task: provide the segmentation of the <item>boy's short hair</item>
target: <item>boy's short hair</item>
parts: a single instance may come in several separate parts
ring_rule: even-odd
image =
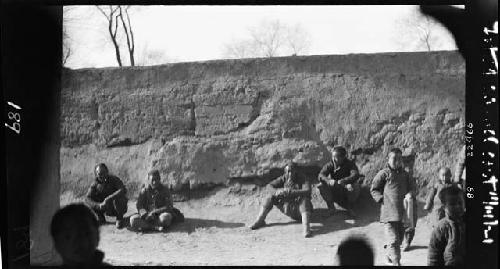
[[[148,172],[148,177],[151,176],[155,176],[160,177],[160,173],[159,170],[155,169],[151,170]]]
[[[299,166],[298,165],[297,163],[290,160],[289,162],[288,160],[284,168],[288,167],[291,168],[295,169]]]
[[[337,249],[337,256],[339,261],[339,265],[374,265],[374,252],[373,248],[369,242],[368,239],[363,236],[359,235],[352,235],[342,240]]]
[[[342,146],[336,146],[334,147],[333,147],[332,151],[335,152],[337,152],[343,155],[344,156],[348,155],[347,154],[347,150]]]
[[[459,196],[463,196],[463,192],[459,187],[454,184],[452,185],[446,186],[442,188],[438,195],[438,196],[440,200],[443,205],[446,204],[446,199],[447,201],[448,197]]]
[[[63,225],[67,220],[72,219],[77,221],[77,223],[80,223],[79,220],[89,219],[91,224],[97,230],[99,226],[98,221],[95,215],[90,208],[85,205],[81,203],[77,203],[75,204],[71,204],[64,207],[58,210],[54,215],[51,222],[50,226],[50,230],[51,236],[55,239],[57,235],[61,232]]]
[[[397,148],[393,148],[388,152],[391,153],[398,154],[402,155],[402,153],[401,149]]]
[[[96,171],[98,167],[105,168],[107,172],[108,171],[109,173],[109,170],[107,166],[103,163],[101,163],[97,164],[94,168],[94,172]]]
[[[440,167],[438,170],[439,173],[441,170],[444,170],[450,173],[451,173],[451,169],[448,167],[442,166],[444,167]]]

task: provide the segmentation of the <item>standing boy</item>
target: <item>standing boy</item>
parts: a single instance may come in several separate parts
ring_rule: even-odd
[[[465,248],[465,242],[466,238],[465,229],[464,214],[465,210],[464,195],[461,189],[455,185],[450,185],[443,188],[439,194],[439,197],[444,207],[445,217],[438,222],[431,235],[428,254],[428,266],[464,266]]]
[[[371,190],[371,194],[374,200],[381,205],[381,209],[380,222],[384,223],[387,243],[384,247],[387,249],[387,259],[391,264],[399,266],[401,257],[401,245],[404,235],[403,221],[405,214],[404,202],[405,196],[414,196],[414,185],[409,175],[403,168],[402,157],[402,152],[398,147],[390,150],[388,157],[388,162],[386,167],[377,173],[372,183]]]
[[[439,194],[444,187],[452,184],[452,178],[451,170],[446,167],[442,167],[439,171],[439,176],[438,181],[431,185],[429,193],[427,197],[425,207],[424,205],[424,210],[432,210],[431,217],[433,228],[437,224],[440,219],[444,218],[445,214],[444,209],[441,202],[439,198]]]

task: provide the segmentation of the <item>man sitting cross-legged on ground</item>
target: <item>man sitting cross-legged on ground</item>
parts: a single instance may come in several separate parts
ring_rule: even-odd
[[[161,183],[160,174],[158,170],[153,170],[148,173],[148,183],[141,190],[136,204],[138,213],[130,217],[130,221],[131,229],[141,231],[157,229],[158,231],[162,231],[175,222],[183,222],[184,217],[180,211],[173,207],[173,200],[169,189]]]
[[[95,176],[95,181],[91,186],[88,191],[85,203],[96,213],[100,224],[104,224],[106,222],[105,215],[116,217],[116,225],[118,229],[124,228],[125,224],[123,216],[127,211],[127,204],[128,200],[126,196],[126,189],[122,181],[117,177],[109,174],[108,168],[104,163],[100,163],[94,168]]]
[[[334,202],[345,205],[349,215],[356,217],[352,209],[354,203],[359,196],[361,187],[357,181],[359,178],[359,172],[355,163],[347,158],[347,153],[346,148],[339,146],[333,148],[332,153],[332,160],[323,166],[318,176],[318,181],[320,182],[317,186],[323,199],[324,199],[331,214],[335,213],[335,207]]]
[[[306,238],[311,236],[310,227],[310,218],[313,208],[311,201],[311,185],[308,179],[297,172],[297,164],[293,162],[289,162],[284,169],[284,174],[269,183],[274,188],[280,188],[273,194],[265,199],[257,219],[250,227],[253,230],[265,226],[265,218],[274,205],[282,212],[293,219],[298,221],[302,221],[303,229],[303,234]]]

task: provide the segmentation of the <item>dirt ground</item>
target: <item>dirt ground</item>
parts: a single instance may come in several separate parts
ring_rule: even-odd
[[[179,208],[185,215],[185,222],[174,225],[164,232],[138,233],[125,229],[119,230],[114,227],[114,218],[108,217],[108,223],[100,228],[101,238],[99,249],[105,252],[105,261],[113,265],[332,265],[336,264],[335,255],[337,246],[344,237],[351,233],[363,233],[370,239],[376,253],[375,265],[385,265],[383,246],[384,242],[384,228],[378,221],[378,209],[361,205],[356,208],[358,216],[355,220],[349,218],[344,212],[339,210],[335,215],[329,217],[324,203],[317,192],[313,192],[313,204],[315,208],[312,218],[311,229],[314,235],[310,238],[303,238],[301,223],[293,221],[274,208],[266,219],[267,226],[255,231],[249,230],[248,226],[255,218],[258,212],[261,199],[270,192],[253,188],[251,189],[239,189],[237,193],[229,188],[214,190],[204,197],[175,203],[175,207]],[[430,237],[431,227],[424,212],[420,212],[415,237],[409,252],[402,252],[402,264],[407,266],[426,265],[427,255],[427,247]],[[130,201],[127,215],[135,214],[135,201]]]

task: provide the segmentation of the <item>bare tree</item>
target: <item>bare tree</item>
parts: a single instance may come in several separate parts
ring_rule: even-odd
[[[63,23],[62,40],[62,65],[65,66],[69,58],[72,54],[72,52],[69,40],[69,35],[67,30],[67,26],[64,25],[64,21]]]
[[[255,45],[256,50],[261,54],[266,57],[272,57],[279,56],[280,51],[285,42],[284,40],[286,33],[285,26],[278,20],[274,21],[265,21],[261,22],[259,26],[250,29],[250,34]]]
[[[441,49],[445,39],[453,39],[450,35],[441,25],[431,18],[420,13],[416,7],[405,17],[400,19],[396,22],[397,26],[397,43],[399,43],[402,48],[413,50],[424,50],[428,51]]]
[[[427,51],[431,51],[432,36],[433,30],[433,21],[429,17],[421,15],[421,14],[414,12],[410,18],[409,16],[406,20],[407,24],[415,30],[419,32],[417,35],[419,42],[418,44],[425,47]]]
[[[287,27],[286,36],[286,44],[293,54],[293,55],[297,55],[305,53],[311,45],[311,37],[308,31],[305,29],[298,23],[293,26]]]
[[[134,54],[135,46],[135,42],[129,15],[128,10],[131,6],[127,6],[123,8],[121,7],[123,6],[118,6],[119,8],[119,16],[121,20],[125,33],[129,55],[130,62],[131,66],[135,66]],[[125,16],[127,23],[125,23],[125,20],[123,14],[125,14]]]
[[[309,47],[311,43],[309,34],[299,23],[293,26],[289,26],[280,22],[278,19],[274,21],[263,21],[255,27],[249,28],[248,33],[250,37],[246,39],[236,40],[224,45],[223,52],[223,57],[234,58],[263,57],[276,57],[288,53],[296,55],[305,52]]]
[[[69,31],[69,26],[79,19],[77,16],[75,16],[74,12],[76,8],[75,6],[65,6],[63,7],[63,11],[62,44],[62,64],[64,67],[71,56],[72,56],[73,52],[71,45],[71,39]]]
[[[141,47],[143,48],[138,51],[138,52],[136,64],[137,66],[141,66],[156,65],[168,63],[173,61],[173,59],[169,58],[165,52],[164,50],[153,48],[149,48],[147,44]],[[141,46],[137,47],[140,48]]]
[[[255,57],[256,53],[254,43],[250,40],[242,40],[238,41],[234,41],[230,43],[224,45],[223,54],[224,57],[229,58],[237,58],[235,59],[246,58]]]
[[[119,45],[117,40],[118,26],[118,17],[120,16],[119,9],[120,11],[120,6],[114,7],[110,5],[109,7],[108,5],[108,10],[104,10],[104,8],[97,6],[96,5],[97,8],[103,15],[106,19],[108,23],[108,31],[113,44],[115,49],[116,58],[119,66],[120,66],[121,68],[122,64]]]

